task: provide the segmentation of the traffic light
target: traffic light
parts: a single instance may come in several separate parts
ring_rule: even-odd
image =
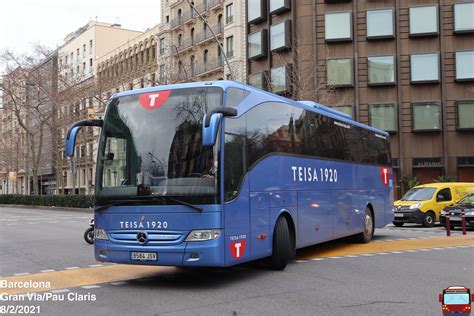
[[[94,119],[95,115],[94,110],[93,108],[88,108],[87,111],[87,119],[91,120]]]

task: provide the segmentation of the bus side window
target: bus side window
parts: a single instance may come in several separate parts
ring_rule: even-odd
[[[224,191],[225,201],[229,201],[233,199],[238,195],[240,184],[247,170],[247,153],[246,130],[246,114],[241,117],[234,119],[229,118],[225,119],[224,150]]]

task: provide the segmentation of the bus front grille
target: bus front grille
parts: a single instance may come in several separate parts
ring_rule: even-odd
[[[110,231],[108,234],[111,241],[118,244],[141,245],[170,245],[177,244],[181,243],[184,239],[186,235],[182,232],[175,232],[145,231],[136,230],[132,231]],[[145,243],[140,243],[138,240],[138,234],[145,232],[147,237]]]

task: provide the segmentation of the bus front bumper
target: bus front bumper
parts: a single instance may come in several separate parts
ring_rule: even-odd
[[[168,266],[225,266],[224,253],[224,240],[221,235],[219,238],[213,240],[198,242],[183,242],[177,245],[161,246],[137,245],[132,245],[116,244],[108,240],[103,240],[95,239],[94,244],[95,260],[102,262],[108,262],[128,264]],[[150,261],[132,260],[132,252],[156,253],[156,260]]]

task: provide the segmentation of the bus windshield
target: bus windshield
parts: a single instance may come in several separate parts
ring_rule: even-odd
[[[222,89],[214,87],[180,89],[138,94],[113,99],[108,106],[104,121],[104,125],[99,145],[97,181],[97,199],[100,205],[106,201],[158,197],[169,197],[165,204],[176,204],[177,199],[191,203],[218,203],[218,153],[219,143],[213,147],[203,147],[201,137],[203,115],[211,109],[222,104]]]
[[[434,188],[411,188],[402,198],[402,200],[409,201],[421,201],[430,200],[433,196],[434,193],[436,189]]]
[[[454,305],[469,304],[469,294],[465,293],[449,293],[445,294],[444,295],[444,304],[449,305]]]

